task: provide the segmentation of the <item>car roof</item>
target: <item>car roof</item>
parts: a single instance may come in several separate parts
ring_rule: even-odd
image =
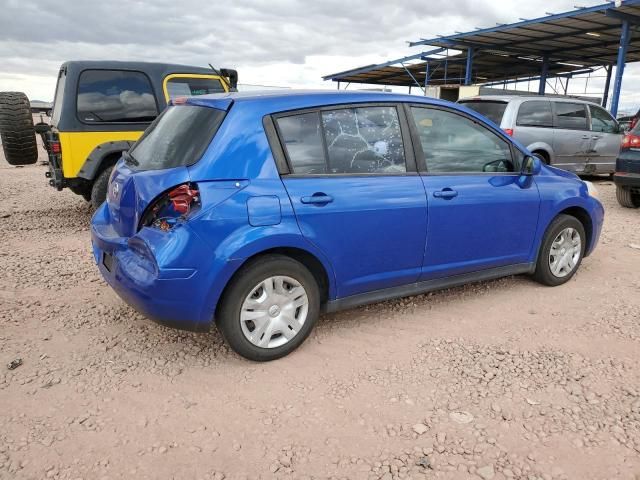
[[[75,71],[81,71],[87,69],[104,69],[141,71],[152,74],[158,74],[165,75],[171,73],[191,73],[210,74],[215,73],[211,68],[167,63],[134,61],[94,60],[75,60],[73,61],[68,61],[62,64],[61,68],[71,69]]]
[[[470,101],[500,101],[507,102],[515,100],[527,101],[528,100],[542,100],[540,99],[551,100],[561,102],[581,103],[588,104],[597,105],[599,104],[578,98],[568,97],[564,97],[549,95],[482,95],[480,96],[475,96],[463,98],[458,101],[462,103]]]
[[[264,105],[265,109],[273,112],[354,103],[400,102],[409,103],[423,103],[433,105],[445,105],[467,111],[467,109],[449,102],[432,98],[413,95],[384,92],[366,91],[308,90],[283,89],[279,90],[245,91],[214,94],[191,97],[185,101],[190,104],[228,109],[231,104],[249,102]]]

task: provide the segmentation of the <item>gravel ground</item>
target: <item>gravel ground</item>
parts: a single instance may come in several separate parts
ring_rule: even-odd
[[[238,479],[242,478],[449,479],[640,479],[640,213],[617,206],[611,181],[597,182],[608,213],[600,246],[568,284],[551,290],[523,277],[508,278],[365,307],[324,317],[306,343],[290,357],[267,364],[249,363],[229,351],[218,333],[190,334],[155,325],[124,304],[102,281],[92,259],[88,226],[91,214],[88,204],[67,190],[58,193],[46,185],[43,165],[13,169],[0,159],[0,406],[0,478],[66,479],[137,478]],[[10,371],[6,364],[21,357],[22,365]]]

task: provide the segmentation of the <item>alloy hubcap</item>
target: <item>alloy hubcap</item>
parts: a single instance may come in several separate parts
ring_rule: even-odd
[[[569,227],[561,231],[554,240],[551,246],[549,257],[549,266],[552,274],[559,278],[567,277],[575,268],[580,258],[581,252],[581,239],[580,235],[576,229]]]
[[[241,328],[244,335],[252,344],[262,348],[275,348],[283,345],[290,341],[298,334],[307,318],[309,303],[305,288],[296,280],[287,276],[273,276],[262,281],[253,288],[242,304],[240,315]]]

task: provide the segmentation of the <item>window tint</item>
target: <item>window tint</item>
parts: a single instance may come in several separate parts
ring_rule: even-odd
[[[319,174],[326,173],[326,166],[321,133],[319,112],[314,112],[278,118],[277,124],[280,131],[281,139],[288,156],[292,169],[292,173],[299,174]]]
[[[135,144],[129,152],[133,162],[139,164],[132,166],[137,170],[153,170],[192,165],[199,161],[224,119],[225,112],[214,108],[186,105],[168,107],[146,131],[139,141]]]
[[[467,101],[459,102],[466,107],[470,108],[483,115],[499,126],[507,106],[507,102],[483,101],[477,100],[479,101]]]
[[[587,118],[585,106],[582,104],[578,104],[563,102],[555,102],[555,114],[556,119],[555,124],[557,128],[566,129],[584,130],[587,129]]]
[[[221,80],[214,78],[173,77],[169,79],[166,84],[167,93],[170,99],[173,99],[177,97],[188,97],[208,94],[225,92]]]
[[[510,172],[515,171],[516,167],[513,162],[509,143],[486,128],[461,115],[437,109],[417,107],[412,107],[412,112],[417,128],[427,165],[427,170],[432,173],[497,172]]]
[[[593,131],[607,133],[617,133],[618,130],[617,123],[609,113],[605,110],[596,106],[590,105],[591,121],[591,130]]]
[[[516,124],[519,126],[546,127],[553,127],[553,118],[551,104],[549,101],[525,101],[520,106],[518,112]]]
[[[404,150],[396,107],[384,107],[373,107],[353,108],[322,112],[322,121],[328,153],[328,173],[397,173],[406,171]]]
[[[158,112],[154,94],[148,77],[140,72],[109,70],[86,70],[80,75],[78,89],[77,109],[79,120],[89,123],[112,122],[150,122],[157,116]]]
[[[406,171],[405,156],[396,107],[362,107],[301,114],[277,118],[278,128],[292,168],[292,174],[311,174],[394,173]],[[325,143],[328,158],[325,157]]]

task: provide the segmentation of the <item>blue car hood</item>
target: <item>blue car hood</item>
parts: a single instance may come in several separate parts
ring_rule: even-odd
[[[549,165],[544,165],[543,168],[550,170],[554,174],[562,177],[580,180],[579,176],[572,172],[565,170]]]
[[[150,203],[162,193],[180,184],[190,181],[190,175],[187,167],[177,167],[168,169],[141,171],[134,171],[121,159],[115,166],[110,179],[107,195],[107,202],[111,223],[116,232],[123,237],[130,237],[137,232],[140,219]]]

